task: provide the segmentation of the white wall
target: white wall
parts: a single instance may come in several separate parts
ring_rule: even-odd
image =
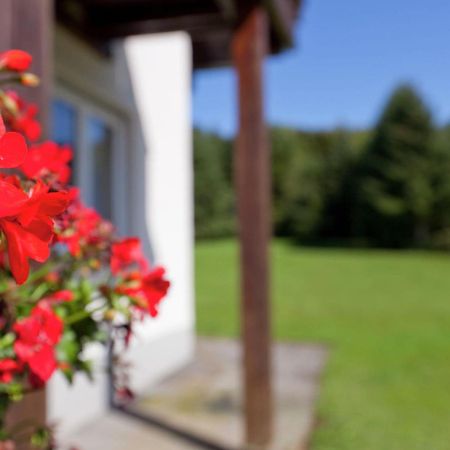
[[[129,38],[115,47],[113,60],[104,58],[58,27],[55,34],[55,64],[56,86],[83,101],[94,103],[123,122],[127,130],[126,157],[120,160],[126,165],[127,176],[122,181],[125,192],[123,210],[127,217],[127,234],[140,236],[151,260],[166,267],[172,284],[169,295],[162,305],[158,319],[145,321],[137,327],[136,336],[125,358],[132,363],[131,386],[139,393],[144,391],[154,382],[178,369],[192,358],[194,347],[193,244],[193,185],[191,119],[191,45],[188,36],[183,33],[176,33]],[[96,383],[90,384],[80,375],[71,389],[60,376],[53,377],[48,390],[48,415],[50,421],[58,422],[60,433],[64,434],[91,420],[107,409],[107,381],[104,373],[105,352],[96,348],[91,350],[97,363]]]
[[[189,38],[183,33],[172,33],[163,35],[126,38],[125,49],[134,95],[146,151],[144,155],[135,152],[133,161],[135,165],[131,173],[139,174],[139,167],[144,167],[145,177],[130,177],[131,198],[139,198],[143,191],[148,197],[143,201],[134,201],[131,216],[135,223],[145,224],[154,262],[166,266],[172,283],[168,299],[162,304],[160,317],[156,321],[150,320],[137,329],[136,343],[150,339],[157,339],[194,329],[193,277],[193,171],[191,115],[191,46]],[[145,370],[136,364],[136,373]],[[143,380],[135,385],[140,388],[144,384]]]

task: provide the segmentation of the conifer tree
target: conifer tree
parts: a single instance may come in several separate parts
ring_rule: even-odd
[[[389,247],[403,247],[411,245],[422,246],[428,244],[433,202],[431,163],[432,120],[429,111],[417,93],[411,86],[403,85],[394,91],[379,119],[371,142],[361,165],[361,177],[359,187],[361,230],[362,234],[368,237],[375,245]]]

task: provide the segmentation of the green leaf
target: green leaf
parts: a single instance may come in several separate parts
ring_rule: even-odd
[[[0,411],[2,406],[1,403],[4,399],[5,395],[1,395],[2,394],[6,394],[7,398],[13,401],[18,401],[22,399],[23,395],[23,384],[16,382],[9,383],[0,383],[0,407]]]
[[[78,369],[83,372],[88,376],[89,380],[93,382],[94,381],[93,372],[93,365],[92,361],[88,360],[80,360]]]
[[[10,332],[0,338],[0,349],[5,349],[3,348],[9,347],[13,344],[15,340],[15,336],[14,333]]]
[[[49,448],[51,441],[51,433],[49,429],[43,427],[34,432],[31,437],[31,444],[36,447],[39,448],[46,449],[44,448]]]
[[[59,361],[64,361],[72,364],[76,362],[81,349],[76,335],[74,331],[69,329],[65,331],[62,338],[57,347],[57,357]]]

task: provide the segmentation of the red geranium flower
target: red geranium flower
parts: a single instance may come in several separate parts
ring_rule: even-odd
[[[148,269],[148,263],[142,251],[140,238],[130,237],[117,242],[112,245],[110,265],[111,271],[115,275],[122,271],[126,270],[130,265],[137,264],[144,271]]]
[[[5,68],[9,70],[14,71],[21,72],[27,70],[31,64],[32,60],[32,56],[28,53],[22,50],[13,49],[7,51],[0,54],[0,68]]]
[[[36,376],[42,384],[50,378],[57,366],[55,354],[55,347],[61,337],[63,330],[63,322],[46,303],[41,303],[32,309],[31,315],[16,322],[13,327],[17,337],[14,347],[14,351],[21,362],[27,364],[34,380]]]
[[[85,256],[90,252],[94,251],[94,253],[108,248],[113,228],[111,223],[103,219],[94,209],[86,207],[76,196],[77,191],[71,190],[68,196],[73,200],[67,211],[62,217],[58,224],[57,238],[59,242],[66,244],[71,255],[77,258]]]
[[[53,223],[52,218],[64,212],[68,205],[69,201],[69,197],[68,193],[64,191],[54,192],[49,192],[49,187],[40,181],[38,181],[31,191],[28,202],[21,208],[20,212],[17,216],[17,220],[24,226],[28,226],[33,223],[41,229],[43,234],[42,239],[49,240],[53,234]]]
[[[16,132],[6,132],[3,120],[0,115],[0,168],[13,168],[19,166],[25,159],[27,152],[27,146],[24,137]]]
[[[15,279],[18,284],[24,283],[28,276],[29,270],[29,258],[41,262],[47,261],[50,253],[49,245],[53,235],[53,217],[63,212],[67,206],[69,196],[64,192],[48,192],[48,187],[39,182],[34,187],[29,196],[12,184],[4,180],[0,180],[0,228],[6,236],[10,268]]]
[[[50,254],[49,246],[47,241],[41,239],[34,233],[32,228],[27,229],[12,221],[4,219],[0,219],[0,227],[3,231],[7,240],[8,253],[10,268],[14,278],[18,284],[23,284],[28,277],[29,271],[29,259],[42,263],[46,261]]]
[[[0,179],[0,217],[11,216],[18,214],[23,207],[25,205],[29,198],[25,192],[15,185],[12,179]]]
[[[116,287],[116,292],[120,294],[127,295],[135,301],[139,309],[146,310],[152,317],[156,317],[158,313],[158,307],[162,299],[166,296],[170,286],[170,282],[164,278],[165,270],[163,267],[157,267],[144,276],[137,272],[132,272],[128,274],[120,285]]]
[[[31,141],[36,141],[41,136],[41,127],[39,123],[36,119],[36,115],[38,114],[38,105],[26,103],[15,91],[6,91],[9,103],[13,103],[13,109],[9,108],[9,113],[6,119],[9,124],[13,129],[22,133]]]
[[[68,164],[72,158],[72,151],[67,147],[59,147],[56,143],[48,141],[38,145],[31,147],[26,157],[24,162],[20,167],[21,171],[30,178],[44,178],[48,177],[65,185],[70,179],[71,170]]]
[[[154,317],[158,314],[157,308],[162,299],[167,295],[168,290],[170,287],[170,282],[164,278],[165,273],[165,269],[162,267],[157,267],[145,276],[142,281],[142,288],[146,298],[147,304],[147,308],[151,316]]]
[[[23,132],[27,137],[31,141],[36,141],[41,135],[42,130],[40,124],[35,118],[38,112],[37,106],[31,103],[21,110],[20,114],[15,121],[14,124],[17,130]]]
[[[74,298],[74,294],[72,291],[68,290],[61,290],[54,293],[53,293],[46,297],[41,300],[41,304],[43,302],[48,305],[74,301],[73,300]]]
[[[15,374],[21,371],[21,365],[16,361],[10,358],[5,358],[0,360],[0,383],[7,383],[11,382]]]
[[[68,302],[73,301],[74,297],[74,293],[72,291],[68,290],[61,290],[56,292],[51,295],[51,299],[57,302]]]

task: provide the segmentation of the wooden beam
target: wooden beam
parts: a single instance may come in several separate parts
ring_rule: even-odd
[[[246,443],[252,448],[264,448],[269,444],[272,434],[271,344],[270,336],[269,261],[268,253],[271,230],[270,209],[270,159],[268,138],[264,115],[263,92],[263,69],[264,59],[268,51],[268,40],[269,30],[267,13],[264,7],[257,5],[249,9],[235,32],[232,45],[233,58],[238,77],[239,99],[239,128],[235,149],[235,176],[237,192],[240,243],[242,331],[244,358],[244,392]]]
[[[189,15],[176,17],[165,19],[154,19],[120,23],[108,24],[102,26],[94,25],[87,30],[92,36],[98,38],[115,38],[143,34],[176,31],[185,31],[194,36],[201,36],[208,32],[224,26],[223,18],[218,14],[200,14],[196,15]]]
[[[188,2],[181,2],[170,4],[165,1],[161,2],[149,1],[141,4],[133,3],[127,3],[95,6],[91,3],[85,4],[85,11],[93,25],[113,25],[118,23],[133,22],[143,20],[150,20],[167,19],[190,16],[208,15],[220,15],[221,11],[217,7],[214,1],[210,0],[204,2],[192,1]]]
[[[43,125],[44,134],[48,130],[49,118],[49,106],[52,71],[52,58],[51,31],[53,27],[53,21],[52,17],[53,5],[51,0],[2,0],[1,4],[0,25],[0,44],[1,50],[12,48],[22,49],[31,53],[33,57],[32,71],[42,79],[39,88],[29,88],[21,92],[26,100],[37,104],[40,109],[39,118]],[[7,417],[7,424],[12,425],[25,421],[31,421],[41,426],[46,420],[46,393],[44,389],[28,395],[20,402],[14,405]],[[20,445],[21,450],[25,450],[29,447]]]
[[[214,2],[222,13],[222,14],[226,19],[230,21],[234,21],[237,17],[237,9],[234,0],[213,0]]]
[[[131,5],[143,5],[141,4],[147,5],[151,3],[156,4],[154,3],[166,4],[170,8],[172,4],[183,3],[190,3],[185,0],[181,2],[172,0],[161,0],[157,1],[153,0],[56,0],[59,1],[74,1],[90,5],[100,5],[105,6],[116,5],[123,6],[124,4]],[[192,3],[198,2],[198,0],[191,0],[191,4]]]
[[[285,48],[293,45],[293,37],[295,20],[297,16],[298,8],[297,4],[301,4],[302,0],[267,0],[266,2],[267,8],[271,22],[273,31],[276,36],[278,44],[275,50],[279,51]]]
[[[233,35],[233,31],[226,29],[219,29],[206,33],[202,36],[192,39],[194,69],[204,68],[225,66],[229,65],[231,58],[231,43]]]

